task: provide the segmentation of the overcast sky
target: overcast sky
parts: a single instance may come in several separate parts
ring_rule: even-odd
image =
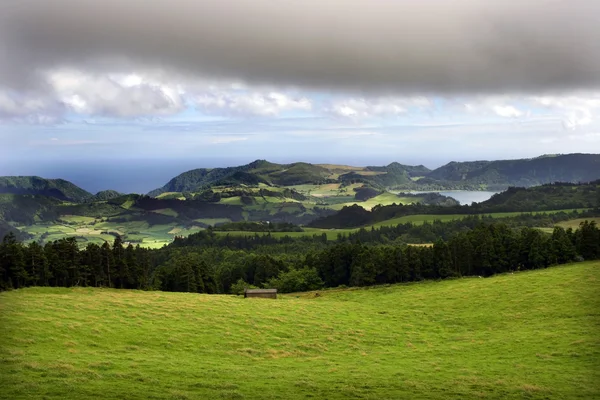
[[[185,166],[214,166],[263,158],[275,161],[343,162],[350,164],[382,164],[394,161],[435,167],[452,160],[531,157],[547,153],[600,152],[600,0],[452,0],[305,0],[299,1],[245,0],[3,0],[0,16],[0,174],[31,173],[33,164],[45,168],[52,163],[136,160],[185,161]]]

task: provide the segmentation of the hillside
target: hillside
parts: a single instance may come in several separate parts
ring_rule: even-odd
[[[475,190],[488,189],[503,190],[510,186],[522,186],[527,187],[556,182],[588,182],[600,178],[600,154],[570,154],[566,155],[546,156],[530,159],[463,162],[451,162],[432,171],[421,165],[415,166],[405,165],[395,162],[385,166],[370,166],[362,167],[327,164],[313,164],[301,162],[289,164],[276,164],[260,159],[246,165],[225,168],[197,169],[185,172],[175,177],[162,187],[151,191],[149,195],[155,197],[163,193],[178,192],[197,192],[216,186],[258,185],[279,186],[338,184],[344,186],[361,183],[382,190],[389,188],[400,190],[433,190],[456,189]]]
[[[409,215],[429,214],[438,215],[449,214],[466,215],[509,212],[523,212],[546,211],[570,209],[581,209],[600,208],[600,180],[584,184],[574,184],[566,183],[550,184],[527,188],[510,188],[505,191],[494,195],[489,200],[471,205],[454,205],[436,206],[435,203],[427,205],[411,204],[401,204],[376,207],[371,210],[366,210],[359,206],[350,206],[342,208],[338,213],[315,220],[308,225],[312,227],[327,229],[336,229],[360,227]]]
[[[18,241],[23,241],[31,238],[31,235],[25,233],[14,227],[6,222],[2,220],[0,220],[0,240],[1,240],[10,233],[13,233]]]
[[[60,200],[81,202],[92,197],[92,194],[68,181],[61,179],[46,179],[35,176],[5,176],[0,178],[0,194],[18,194],[39,195],[56,198]]]
[[[164,192],[156,198],[132,194],[123,195],[113,191],[102,192],[83,202],[77,203],[40,195],[0,194],[0,220],[6,221],[32,239],[43,243],[67,237],[73,237],[83,246],[92,243],[100,244],[113,241],[115,235],[121,235],[126,242],[149,247],[159,247],[172,241],[175,236],[185,236],[210,226],[243,221],[305,225],[316,219],[332,214],[346,205],[357,204],[367,209],[380,205],[418,202],[449,205],[456,204],[454,200],[436,194],[408,195],[399,196],[388,192],[372,190],[357,183],[342,188],[340,184],[312,185],[301,185],[297,187],[270,186],[262,183],[258,185],[214,186],[201,192]]]
[[[92,200],[97,201],[110,200],[125,195],[122,193],[120,193],[114,190],[105,190],[99,192],[94,195]]]
[[[42,221],[52,221],[56,219],[59,214],[56,209],[62,202],[56,198],[38,195],[0,194],[0,220],[19,223],[27,225]]]
[[[455,183],[474,186],[484,186],[490,188],[512,186],[523,186],[527,187],[556,182],[588,182],[600,178],[600,154],[566,154],[568,155],[543,156],[531,159],[465,162],[452,162],[429,173],[424,180],[418,183],[427,184],[444,183],[448,185]]]
[[[539,211],[574,208],[600,208],[600,179],[586,184],[556,183],[527,188],[517,187],[512,187],[503,192],[498,193],[492,196],[489,200],[476,204],[472,207],[474,211],[496,212],[513,211]]]
[[[280,296],[279,300],[245,299],[240,296],[226,296],[84,288],[31,288],[0,293],[0,385],[3,389],[0,398],[15,399],[26,393],[30,399],[84,399],[88,398],[171,399],[357,398],[424,398],[585,399],[600,398],[597,328],[599,324],[597,294],[600,289],[600,266],[596,261],[481,279],[475,278],[358,289],[324,291]]]
[[[381,167],[355,167],[324,164],[320,165],[301,162],[289,164],[277,164],[262,160],[257,160],[249,164],[235,167],[207,169],[197,169],[185,172],[175,177],[164,186],[150,192],[149,195],[155,197],[166,192],[197,192],[213,186],[252,185],[263,183],[267,185],[288,186],[307,184],[319,185],[328,183],[332,184],[339,183],[344,184],[363,183],[372,185],[382,188],[411,182],[410,177],[420,175],[430,170],[422,166],[405,166],[398,163],[394,163]]]

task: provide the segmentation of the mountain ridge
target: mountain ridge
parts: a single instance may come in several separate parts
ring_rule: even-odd
[[[561,155],[544,155],[532,158],[504,160],[452,161],[433,170],[421,165],[414,166],[393,162],[385,166],[372,166],[360,167],[330,164],[313,164],[302,162],[287,164],[277,164],[262,160],[257,160],[245,165],[233,167],[208,169],[202,168],[184,172],[171,179],[167,184],[148,193],[151,197],[167,192],[199,191],[211,186],[217,186],[221,183],[254,185],[260,183],[269,185],[290,186],[304,184],[340,183],[344,184],[361,183],[379,188],[391,188],[403,190],[445,190],[454,189],[477,190],[494,188],[503,190],[511,186],[521,186],[528,187],[555,182],[588,182],[600,178],[600,154],[573,153]]]
[[[69,181],[62,179],[48,179],[37,176],[0,176],[0,194],[35,195],[41,195],[55,198],[66,201],[73,201],[77,202],[84,201],[93,197],[92,194]]]
[[[254,186],[262,184],[266,186],[292,186],[306,184],[339,184],[346,185],[361,183],[379,190],[383,189],[427,191],[446,190],[504,190],[510,186],[528,187],[555,182],[589,182],[600,178],[600,154],[573,153],[573,154],[544,155],[532,158],[505,160],[452,161],[433,170],[421,165],[414,166],[393,162],[384,166],[367,166],[361,167],[331,164],[314,164],[303,162],[279,164],[260,159],[244,165],[219,168],[199,168],[186,171],[172,178],[164,185],[147,193],[153,198],[167,192],[200,192],[215,186]],[[111,190],[104,190],[95,195],[65,179],[48,179],[37,176],[1,176],[0,181],[0,194],[18,194],[41,195],[65,201],[79,202],[111,199],[122,194]]]

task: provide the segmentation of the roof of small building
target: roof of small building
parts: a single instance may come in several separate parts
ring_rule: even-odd
[[[277,293],[277,289],[245,289],[245,292],[248,293]]]

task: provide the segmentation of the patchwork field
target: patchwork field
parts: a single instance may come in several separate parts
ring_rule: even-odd
[[[57,224],[38,224],[31,226],[21,226],[20,230],[34,235],[34,240],[51,241],[74,236],[83,247],[89,243],[94,243],[101,245],[105,242],[112,243],[116,237],[112,234],[120,234],[123,238],[124,242],[149,248],[159,248],[170,243],[176,235],[185,236],[200,231],[199,227],[186,228],[172,225],[150,225],[144,221],[122,222],[108,222],[82,221],[73,225]]]
[[[574,229],[574,230],[578,228],[581,223],[587,220],[591,222],[592,221],[596,222],[596,224],[600,225],[600,218],[578,218],[580,219],[576,219],[563,222],[556,224],[566,229],[570,228]]]
[[[341,210],[343,207],[352,205],[357,204],[366,209],[366,210],[370,210],[374,207],[378,205],[387,206],[385,205],[400,204],[409,204],[418,202],[422,199],[418,198],[414,198],[400,197],[398,195],[387,192],[384,193],[372,198],[365,201],[357,201],[353,200],[338,204],[333,205],[328,208],[336,210]]]
[[[600,397],[600,262],[590,262],[482,279],[475,278],[361,289],[335,290],[280,296],[278,300],[249,299],[233,296],[75,288],[33,288],[0,293],[0,398],[5,399],[184,399],[395,398],[428,399],[499,398],[518,399],[588,399]]]

